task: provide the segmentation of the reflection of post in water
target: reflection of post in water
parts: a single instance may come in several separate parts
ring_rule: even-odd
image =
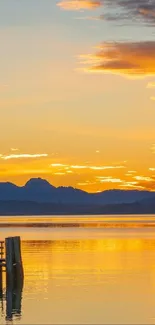
[[[11,237],[5,239],[6,255],[6,318],[11,320],[13,315],[19,315],[20,317],[21,311],[21,303],[23,284],[23,279],[24,277],[23,272],[23,268],[21,255],[20,238],[21,237]]]
[[[3,288],[3,283],[2,272],[2,268],[0,264],[0,300],[2,298]]]
[[[5,266],[4,251],[4,241],[0,241],[0,295],[1,307],[2,312],[3,310],[3,267]]]
[[[13,315],[20,317],[21,313],[21,304],[22,296],[23,284],[22,280],[20,283],[18,280],[18,283],[14,277],[12,285],[11,284],[7,284],[6,289],[6,319],[12,320]]]
[[[0,265],[0,311],[3,312],[3,281],[2,272],[2,268]]]

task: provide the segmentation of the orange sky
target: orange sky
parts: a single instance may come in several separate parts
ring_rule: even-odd
[[[4,1],[0,5],[1,18],[0,23],[0,38],[2,46],[0,67],[1,71],[0,80],[0,128],[1,132],[0,145],[0,181],[11,181],[22,186],[30,177],[44,177],[56,186],[73,186],[90,192],[103,190],[109,188],[133,188],[154,190],[155,186],[155,72],[155,45],[152,32],[154,28],[152,20],[153,7],[144,8],[139,6],[136,12],[129,9],[129,1],[134,6],[133,0],[125,1],[114,1],[112,11],[107,0],[104,7],[102,1],[86,1],[82,0],[62,1],[41,1],[39,5],[37,1],[15,4],[15,0],[11,0],[9,8]],[[131,15],[135,23],[131,23]]]

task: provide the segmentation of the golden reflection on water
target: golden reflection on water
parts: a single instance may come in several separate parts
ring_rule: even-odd
[[[94,234],[93,229],[83,233],[81,228],[77,233],[72,229],[67,229],[57,234],[57,239],[52,239],[54,231],[49,232],[44,229],[40,233],[33,231],[33,235],[22,230],[21,237],[23,238],[22,245],[22,250],[25,275],[24,288],[22,302],[22,311],[21,318],[14,317],[13,324],[94,324],[155,324],[155,232],[141,231],[132,233],[131,229],[127,232],[123,230],[119,233],[117,230],[108,232],[97,230]],[[0,323],[6,324],[5,313],[0,316]],[[31,240],[33,236],[36,240]]]

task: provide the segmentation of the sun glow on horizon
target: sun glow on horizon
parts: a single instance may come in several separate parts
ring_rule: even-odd
[[[55,186],[71,186],[90,192],[99,192],[105,189],[134,189],[155,191],[155,111],[154,107],[155,89],[155,42],[151,32],[154,28],[154,3],[146,0],[140,2],[120,0],[115,1],[107,0],[65,0],[43,1],[39,4],[34,0],[34,5],[29,1],[23,1],[17,4],[12,0],[8,6],[6,1],[0,2],[0,11],[3,16],[0,22],[0,36],[2,41],[1,58],[0,91],[0,110],[1,114],[0,125],[1,132],[0,155],[0,181],[10,181],[19,185],[23,184],[32,177],[41,177],[46,179]],[[82,73],[86,71],[91,73]]]

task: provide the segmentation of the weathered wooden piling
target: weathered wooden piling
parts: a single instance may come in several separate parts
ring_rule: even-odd
[[[9,237],[5,239],[6,262],[6,318],[11,320],[13,313],[17,313],[19,316],[21,309],[21,299],[22,295],[23,283],[24,276],[22,260],[21,251],[21,244],[20,237],[16,236],[18,237]]]
[[[21,252],[21,245],[20,238],[18,235],[17,237],[13,237],[13,242],[14,258],[14,269],[15,277],[17,282],[22,282],[24,277],[23,266]]]
[[[19,282],[23,281],[24,274],[23,269],[22,259],[21,254],[21,246],[20,237],[9,237],[5,239],[6,258],[6,279],[9,284],[10,284],[15,280]]]
[[[21,314],[21,305],[22,297],[23,283],[17,284],[14,280],[13,285],[13,286],[8,285],[6,288],[6,319],[10,320],[11,318],[12,320],[12,316],[15,315],[19,317]]]
[[[3,268],[5,265],[5,259],[3,258],[4,252],[4,241],[0,241],[0,297],[2,297],[3,291],[3,278],[2,276]]]
[[[14,255],[13,238],[11,237],[7,238],[5,240],[6,259],[6,281],[7,285],[11,286],[10,285],[13,283],[14,273],[13,275],[14,271],[13,269],[14,259]]]

